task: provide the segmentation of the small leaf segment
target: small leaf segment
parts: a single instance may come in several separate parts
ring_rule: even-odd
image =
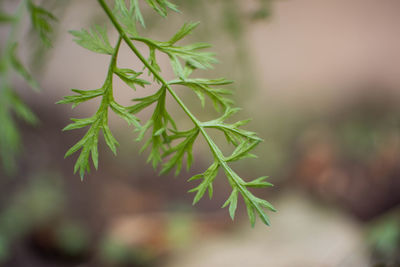
[[[23,101],[14,89],[12,79],[14,73],[19,74],[24,81],[33,89],[37,91],[41,88],[38,83],[22,63],[18,56],[18,36],[20,28],[27,13],[30,17],[33,31],[37,33],[44,45],[51,46],[50,38],[52,31],[51,23],[55,21],[55,17],[49,12],[43,8],[35,4],[30,0],[21,0],[14,14],[9,14],[3,11],[0,5],[0,24],[4,24],[10,28],[9,35],[5,39],[5,43],[0,52],[0,119],[1,123],[0,132],[0,159],[4,169],[8,174],[12,174],[17,170],[16,158],[21,146],[20,136],[16,122],[14,119],[14,115],[30,124],[35,124],[39,121],[30,109]]]
[[[157,41],[139,35],[137,29],[138,23],[144,26],[144,20],[137,0],[130,0],[128,5],[125,0],[115,0],[115,6],[113,10],[102,0],[97,0],[118,32],[119,38],[114,49],[110,44],[104,28],[96,27],[91,30],[71,31],[77,43],[94,52],[110,55],[112,57],[105,83],[100,89],[85,91],[73,89],[76,95],[66,97],[58,103],[70,103],[74,106],[96,97],[102,97],[99,109],[93,117],[82,119],[73,119],[73,123],[67,126],[65,130],[88,127],[89,129],[82,139],[65,154],[68,156],[81,149],[80,155],[75,165],[75,172],[79,171],[82,178],[90,170],[89,157],[91,156],[94,167],[98,168],[98,142],[99,132],[102,131],[107,144],[115,154],[117,143],[108,126],[108,109],[112,110],[129,123],[134,125],[139,134],[137,140],[142,141],[150,134],[141,151],[151,149],[148,159],[155,168],[161,164],[161,174],[167,173],[175,167],[175,174],[179,174],[186,158],[187,170],[191,167],[193,160],[192,152],[194,143],[200,135],[205,139],[212,153],[214,161],[208,169],[202,173],[191,177],[189,181],[200,180],[199,185],[191,190],[195,195],[193,202],[195,204],[208,192],[209,197],[213,197],[213,183],[220,169],[224,172],[232,188],[232,193],[223,206],[228,207],[231,218],[235,216],[239,193],[245,201],[251,225],[255,225],[257,215],[266,225],[270,224],[265,208],[275,212],[274,207],[267,201],[257,197],[250,192],[248,188],[263,188],[272,186],[264,176],[249,182],[244,181],[228,164],[254,155],[249,152],[262,141],[255,133],[239,128],[249,120],[228,123],[225,121],[240,110],[232,107],[233,101],[227,97],[232,93],[228,90],[217,88],[232,82],[225,79],[208,79],[192,78],[191,75],[195,69],[210,69],[216,61],[213,53],[202,51],[210,45],[203,43],[198,43],[182,46],[175,44],[196,29],[197,23],[185,23],[179,31],[166,42]],[[141,98],[134,99],[134,104],[126,107],[116,103],[112,95],[114,74],[135,90],[137,86],[144,87],[151,83],[141,78],[145,69],[160,87],[154,94]],[[207,97],[212,101],[216,110],[222,114],[219,118],[205,122],[199,121],[192,113],[173,89],[177,85],[184,86],[194,92],[199,98],[203,107]],[[144,65],[143,71],[117,68],[117,55],[122,40]],[[176,124],[166,108],[166,97],[168,93],[183,110],[193,123],[193,128],[185,131],[179,130]],[[225,136],[227,141],[235,147],[231,155],[225,156],[207,132],[210,128],[221,131]],[[157,62],[156,51],[167,54],[177,79],[167,81],[160,75],[161,69]],[[168,8],[177,11],[177,6],[165,0],[146,0],[147,4],[165,18]],[[153,116],[146,122],[141,124],[136,114],[154,104]],[[149,50],[149,55],[146,59],[133,43],[138,42],[145,44]]]

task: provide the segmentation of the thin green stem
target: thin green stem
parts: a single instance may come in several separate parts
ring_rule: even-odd
[[[117,42],[117,43],[114,49],[114,53],[113,53],[110,61],[106,79],[105,84],[110,83],[112,84],[113,80],[113,76],[116,66],[117,59],[121,43],[122,39],[120,35]],[[103,101],[107,102],[111,102],[108,100],[113,100],[113,87],[111,86],[105,86],[105,97]]]
[[[135,46],[130,39],[126,34],[122,27],[118,22],[111,10],[105,2],[104,0],[98,0],[98,1],[120,35],[132,51],[149,70],[160,83],[164,85],[173,97],[193,122],[197,126],[201,124],[194,115],[189,110],[178,96],[172,89],[168,83],[161,77],[157,70],[154,69],[143,56]]]
[[[114,53],[112,55],[109,66],[106,79],[103,86],[104,88],[104,92],[99,109],[98,108],[97,114],[104,112],[108,115],[108,111],[109,105],[112,100],[113,102],[113,85],[112,87],[113,80],[113,76],[116,65],[118,55],[121,44],[122,39],[120,35],[117,42],[117,43],[114,49]],[[106,120],[107,121],[108,121],[108,117],[107,115]]]

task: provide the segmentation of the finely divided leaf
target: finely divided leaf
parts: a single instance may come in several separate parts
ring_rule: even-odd
[[[158,164],[162,162],[162,155],[164,151],[166,151],[171,140],[167,130],[172,126],[172,129],[176,129],[175,123],[169,114],[166,109],[165,96],[166,98],[166,89],[164,86],[159,89],[157,93],[148,97],[143,98],[134,100],[141,102],[129,108],[129,109],[133,114],[152,104],[156,102],[157,104],[155,108],[152,116],[144,126],[143,126],[137,139],[139,141],[143,139],[146,132],[152,127],[152,131],[150,139],[145,143],[141,150],[141,152],[148,148],[151,144],[151,149],[150,154],[148,158],[148,162],[151,161],[154,168],[158,167]]]
[[[72,121],[74,121],[74,123],[72,123],[63,128],[63,131],[73,130],[76,129],[83,128],[87,126],[92,125],[96,120],[97,119],[96,116],[93,116],[93,117],[81,119],[77,119],[71,118]]]
[[[212,65],[218,62],[215,58],[215,54],[211,52],[206,52],[198,51],[210,47],[210,45],[206,43],[196,43],[189,45],[178,47],[180,46],[172,46],[164,44],[165,45],[161,44],[160,49],[162,52],[166,53],[171,57],[177,57],[188,63],[194,67],[200,69],[210,69],[213,67]]]
[[[219,111],[221,106],[224,111],[230,108],[233,103],[233,101],[225,96],[231,94],[231,91],[224,90],[212,88],[212,86],[216,86],[225,85],[232,83],[232,81],[223,78],[219,79],[186,79],[188,78],[179,80],[173,81],[172,80],[171,84],[175,84],[184,85],[188,87],[194,91],[200,99],[203,106],[204,106],[205,98],[204,96],[207,95],[212,101],[216,110]]]
[[[12,107],[17,116],[21,118],[27,122],[32,125],[36,125],[39,121],[35,114],[31,111],[31,110],[21,99],[16,93],[12,93],[10,96],[11,104],[12,102]]]
[[[262,176],[264,177],[260,177],[250,182],[247,182],[246,185],[248,187],[261,188],[270,187],[274,185],[270,183],[265,181],[268,177],[269,176]]]
[[[187,154],[187,169],[189,169],[191,165],[192,161],[192,153],[193,145],[199,133],[199,129],[195,128],[187,133],[185,140],[176,146],[170,148],[164,152],[163,157],[167,156],[174,153],[174,154],[163,166],[163,168],[160,173],[164,174],[170,171],[174,167],[176,166],[176,170],[175,175],[178,175],[181,169],[184,155]]]
[[[91,99],[95,98],[104,94],[104,90],[105,89],[101,88],[100,89],[90,90],[83,90],[73,89],[71,90],[79,95],[67,96],[65,96],[63,100],[58,101],[57,104],[66,104],[71,103],[73,108],[79,105],[80,103],[85,102]]]
[[[191,192],[197,192],[192,203],[195,204],[202,198],[204,194],[211,186],[212,189],[212,184],[218,173],[219,164],[218,162],[214,162],[202,175],[203,181],[196,187],[188,191]],[[198,177],[197,175],[196,180]]]
[[[188,35],[192,33],[192,32],[199,24],[199,22],[194,22],[196,23],[185,23],[181,28],[168,42],[170,45],[174,45],[174,44]]]
[[[260,142],[261,141],[256,140],[246,139],[240,143],[233,152],[226,160],[228,162],[236,161],[240,160],[244,158],[252,158],[256,157],[256,156],[248,152],[250,151],[256,147]]]
[[[248,216],[252,227],[256,226],[255,225],[256,218],[255,215],[254,211],[254,207],[250,201],[248,199],[244,198],[246,206]],[[269,225],[268,223],[267,225]]]
[[[0,23],[9,23],[13,21],[14,21],[15,17],[11,15],[7,14],[0,10]]]
[[[100,26],[96,25],[96,26],[88,31],[84,29],[80,31],[69,31],[75,37],[74,41],[78,44],[87,49],[97,53],[112,55],[115,49],[110,45],[106,30],[106,29]]]
[[[207,43],[196,43],[184,46],[175,46],[169,42],[162,42],[153,40],[148,38],[133,36],[131,39],[145,43],[149,48],[150,51],[149,62],[156,71],[160,73],[160,68],[156,62],[155,53],[155,49],[166,54],[169,56],[173,69],[175,73],[178,77],[184,77],[183,72],[184,68],[179,60],[183,60],[184,66],[188,64],[193,68],[204,69],[211,69],[214,64],[218,62],[215,57],[215,54],[211,52],[204,52],[200,50],[202,50],[211,47],[211,45]],[[175,37],[175,36],[171,38],[173,42]],[[178,37],[180,35],[178,31]]]
[[[124,30],[130,35],[133,36],[137,36],[136,22],[139,21],[144,27],[144,21],[141,13],[139,7],[137,0],[130,0],[130,3],[129,8],[126,4],[126,0],[115,0],[115,8],[114,13],[118,19],[120,23],[124,26]]]
[[[38,32],[40,37],[42,41],[45,45],[50,46],[51,44],[50,39],[50,35],[53,31],[51,24],[51,22],[55,21],[57,20],[55,16],[47,10],[41,7],[36,5],[30,0],[28,2],[28,10],[30,14],[33,28]]]
[[[128,108],[121,105],[120,105],[114,101],[113,100],[110,104],[110,108],[119,116],[125,120],[130,125],[134,125],[135,127],[140,129],[141,126],[138,119],[133,115],[130,113]]]
[[[135,20],[140,22],[143,27],[145,26],[145,23],[142,15],[140,11],[138,0],[131,0],[130,2],[131,8],[132,6],[135,10]]]
[[[146,1],[150,7],[151,7],[158,13],[162,16],[164,17],[167,16],[167,9],[170,9],[176,12],[179,12],[176,5],[173,4],[167,0],[146,0]]]
[[[14,43],[11,49],[10,58],[11,63],[14,69],[17,73],[21,75],[31,88],[35,90],[40,90],[40,87],[38,83],[27,70],[20,61],[17,56],[16,52],[18,44]]]
[[[129,112],[133,114],[135,114],[141,111],[145,108],[158,101],[162,93],[163,93],[162,90],[159,90],[156,94],[152,95],[142,98],[136,98],[132,100],[140,103],[138,103],[128,108]]]
[[[114,73],[118,75],[118,77],[122,80],[129,86],[133,89],[136,90],[135,84],[136,85],[138,85],[144,88],[145,86],[151,84],[148,81],[138,78],[142,73],[143,72],[136,72],[130,69],[122,69],[116,68],[114,71]]]
[[[72,119],[74,122],[64,128],[63,130],[71,130],[85,127],[90,126],[89,130],[86,133],[81,140],[77,142],[74,146],[69,149],[65,155],[66,158],[81,149],[81,152],[75,164],[74,172],[79,171],[82,180],[85,173],[90,171],[89,157],[92,157],[93,164],[96,169],[98,168],[98,144],[99,132],[102,131],[105,139],[106,143],[114,154],[116,154],[116,146],[118,143],[111,133],[107,123],[108,112],[97,112],[93,117],[81,119]]]
[[[224,208],[229,205],[229,213],[232,220],[234,220],[235,214],[237,207],[238,195],[238,191],[235,187],[232,192],[230,196],[227,200],[223,205],[222,208]]]
[[[105,122],[102,127],[103,134],[105,139],[106,143],[109,147],[113,153],[115,156],[116,154],[116,146],[119,145],[118,141],[115,139],[110,130],[107,124]]]
[[[245,202],[250,222],[254,226],[257,215],[265,224],[269,225],[269,220],[264,209],[275,211],[274,207],[268,202],[253,195],[248,188],[265,188],[273,185],[265,181],[267,177],[262,177],[246,182],[228,166],[230,162],[249,157],[255,157],[251,152],[262,140],[253,132],[241,129],[250,120],[242,120],[232,123],[225,122],[240,109],[232,108],[233,102],[229,97],[232,91],[219,88],[232,82],[225,79],[211,79],[189,78],[195,69],[210,69],[217,61],[214,54],[203,50],[211,46],[206,43],[196,43],[180,46],[175,44],[188,35],[197,27],[198,23],[185,23],[168,41],[162,42],[140,36],[135,28],[138,22],[144,26],[144,21],[139,8],[138,0],[115,0],[115,7],[113,13],[108,10],[104,1],[100,0],[101,4],[119,32],[120,37],[115,50],[109,43],[105,29],[98,27],[88,31],[72,31],[76,42],[87,49],[100,53],[113,55],[105,84],[101,89],[86,91],[74,90],[78,95],[66,97],[59,103],[71,103],[75,106],[98,96],[102,97],[101,106],[93,118],[75,119],[65,130],[75,129],[90,126],[85,136],[67,152],[66,156],[82,149],[74,170],[79,171],[81,175],[90,170],[88,157],[92,156],[93,166],[98,167],[98,135],[101,130],[107,144],[115,155],[117,143],[108,126],[107,115],[109,107],[118,115],[139,129],[138,141],[143,140],[148,133],[149,137],[140,151],[150,148],[149,160],[155,169],[163,161],[161,173],[166,173],[176,167],[175,175],[179,173],[186,157],[187,169],[191,166],[193,159],[193,146],[198,136],[203,135],[214,157],[214,163],[203,173],[194,176],[188,180],[201,180],[200,184],[188,192],[195,192],[194,205],[208,192],[210,199],[213,194],[213,182],[218,174],[219,168],[223,170],[233,191],[222,207],[229,207],[230,218],[234,219],[240,193]],[[122,106],[115,102],[112,93],[112,78],[115,74],[130,87],[136,90],[138,84],[141,88],[150,83],[140,78],[146,67],[153,80],[162,87],[153,95],[134,99],[136,103],[128,107]],[[211,100],[216,110],[223,114],[215,120],[200,122],[172,89],[173,85],[182,85],[191,89],[199,98],[203,107],[207,98]],[[121,37],[145,65],[142,71],[118,68],[115,64]],[[166,107],[166,93],[172,96],[194,123],[194,127],[189,130],[178,130]],[[175,81],[166,82],[160,75],[161,69],[157,62],[156,53],[161,52],[168,56],[173,70],[176,75]],[[224,134],[228,142],[235,147],[231,155],[226,157],[207,132],[208,128],[216,129]],[[168,8],[177,11],[176,6],[166,0],[146,0],[147,4],[162,16],[166,16]],[[155,103],[153,114],[142,127],[135,115]],[[149,50],[147,61],[135,48],[131,40],[140,42],[147,46]]]

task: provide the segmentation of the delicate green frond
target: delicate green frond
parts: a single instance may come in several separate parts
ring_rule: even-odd
[[[11,50],[9,55],[11,63],[14,69],[18,74],[22,76],[22,77],[28,84],[32,89],[36,90],[40,90],[40,87],[38,83],[19,60],[16,53],[18,45],[19,44],[15,43],[12,46]]]
[[[188,87],[194,91],[201,101],[203,107],[205,103],[205,95],[207,95],[212,101],[216,110],[219,111],[221,106],[224,111],[229,108],[234,103],[231,99],[226,97],[227,92],[223,90],[213,88],[210,86],[217,86],[226,85],[232,83],[232,81],[227,80],[223,78],[219,79],[211,79],[213,80],[205,79],[186,79],[171,81],[170,84],[175,84],[184,85]]]
[[[176,12],[180,12],[179,11],[176,5],[173,4],[167,0],[146,0],[146,1],[150,7],[151,7],[158,13],[162,16],[164,17],[167,16],[167,9],[170,9]]]
[[[215,54],[211,52],[200,52],[199,50],[205,49],[210,47],[210,45],[205,43],[198,43],[194,44],[180,47],[162,45],[160,50],[165,53],[169,55],[172,60],[177,57],[193,66],[194,67],[200,69],[211,69],[214,64],[218,62],[215,58]],[[181,69],[184,69],[180,66],[178,69],[176,65],[173,65],[175,73],[178,77],[182,77],[182,73]]]
[[[0,23],[9,23],[14,21],[15,19],[15,17],[6,13],[4,13],[4,12],[0,10]]]
[[[133,101],[140,102],[128,108],[129,112],[133,114],[135,114],[141,111],[152,104],[158,101],[159,100],[162,93],[162,90],[159,90],[156,94],[148,96],[149,97],[139,98],[133,99]]]
[[[72,130],[76,129],[83,128],[92,124],[96,121],[97,117],[95,116],[93,116],[93,117],[81,119],[76,119],[72,118],[71,120],[75,122],[73,123],[72,123],[67,126],[63,128],[63,131]]]
[[[17,54],[19,36],[19,30],[27,15],[30,15],[32,22],[32,27],[38,31],[40,37],[46,45],[50,44],[48,34],[52,31],[49,22],[55,18],[52,15],[42,8],[33,4],[30,0],[20,1],[15,11],[12,15],[0,10],[0,24],[5,23],[10,23],[6,27],[10,27],[8,37],[3,38],[5,42],[3,43],[0,56],[0,119],[1,123],[0,130],[0,159],[6,173],[9,174],[14,174],[17,169],[17,165],[16,158],[20,149],[20,135],[14,117],[19,118],[33,125],[38,123],[38,119],[26,104],[22,100],[13,88],[13,76],[14,72],[20,75],[31,88],[35,90],[39,90],[39,85],[20,60]]]
[[[171,61],[171,65],[175,73],[179,77],[184,77],[183,72],[184,68],[179,60],[183,60],[184,64],[188,64],[194,68],[203,69],[210,69],[213,67],[212,65],[218,62],[215,57],[215,54],[211,52],[207,52],[199,51],[211,47],[208,43],[195,43],[190,45],[182,46],[174,46],[174,44],[170,42],[164,42],[156,41],[151,39],[138,36],[134,36],[130,39],[142,42],[149,46],[150,52],[149,62],[152,67],[159,72],[160,71],[159,67],[156,63],[155,50],[157,50],[168,55]],[[175,37],[175,36],[171,38],[173,42]]]
[[[113,47],[110,45],[106,30],[106,29],[100,26],[96,25],[96,26],[88,31],[84,29],[80,31],[74,30],[69,32],[75,37],[74,41],[81,46],[87,49],[97,53],[112,55],[114,51]]]
[[[103,123],[102,129],[103,133],[106,143],[114,154],[115,156],[116,154],[116,146],[120,145],[119,144],[117,140],[115,139],[110,130],[107,124],[105,123]]]
[[[225,123],[218,120],[214,120],[202,124],[206,128],[214,128],[219,130],[223,132],[228,135],[233,136],[234,140],[239,142],[239,143],[245,138],[260,142],[263,140],[259,138],[255,132],[253,132],[238,128],[240,126],[245,123],[247,123],[247,121],[240,121],[236,123],[232,124]]]
[[[128,108],[121,105],[120,105],[114,101],[111,101],[109,104],[110,108],[119,116],[125,120],[129,125],[133,125],[138,128],[140,128],[141,127],[139,121],[135,116],[130,113]]]
[[[247,182],[246,185],[248,187],[252,187],[259,188],[270,187],[274,185],[268,182],[265,182],[265,180],[269,177],[267,176],[262,176],[264,177],[260,177],[250,182]]]
[[[135,20],[139,22],[140,22],[140,23],[144,28],[145,24],[144,19],[141,13],[139,5],[138,0],[132,0],[130,1],[131,9],[132,7],[135,11]]]
[[[224,204],[223,204],[222,208],[224,208],[229,205],[229,212],[230,216],[234,221],[235,213],[237,208],[238,196],[238,190],[235,188],[234,188],[230,196]]]
[[[154,168],[158,167],[158,164],[162,162],[162,155],[166,148],[164,144],[168,144],[170,140],[167,129],[171,126],[176,129],[175,123],[167,111],[165,106],[166,88],[162,86],[157,93],[149,97],[140,99],[135,99],[142,102],[132,107],[131,110],[135,112],[144,108],[150,105],[155,102],[157,102],[154,112],[150,120],[144,125],[140,134],[139,135],[138,140],[142,140],[146,131],[148,131],[152,126],[152,133],[150,138],[148,142],[147,141],[140,151],[144,151],[147,147],[151,145],[151,150],[147,161],[151,161]]]
[[[50,36],[52,34],[53,30],[51,23],[57,20],[55,16],[47,10],[42,7],[39,6],[34,4],[31,0],[28,0],[28,9],[30,14],[32,25],[35,31],[37,31],[42,41],[45,45],[49,46],[51,45]]]
[[[245,158],[254,158],[255,156],[248,151],[250,151],[256,147],[259,143],[260,141],[255,140],[257,141],[247,139],[247,140],[242,141],[236,148],[231,155],[227,158],[226,159],[227,162],[237,161],[242,159]]]
[[[72,119],[74,122],[65,127],[63,130],[71,130],[85,127],[90,126],[89,130],[85,134],[80,141],[79,141],[72,147],[66,152],[65,157],[69,156],[80,150],[81,150],[80,155],[77,160],[75,164],[74,172],[79,171],[82,180],[85,173],[90,171],[90,166],[89,159],[91,156],[93,164],[96,169],[98,168],[98,152],[99,132],[102,131],[106,143],[114,154],[116,154],[116,147],[118,143],[111,133],[111,132],[107,124],[108,113],[105,111],[97,113],[93,116],[89,118],[79,119]]]
[[[136,85],[138,85],[144,88],[145,86],[151,84],[151,83],[145,80],[138,78],[142,73],[143,72],[135,72],[134,70],[128,69],[122,69],[116,68],[114,71],[115,74],[129,86],[133,89],[136,90],[135,84]]]
[[[21,99],[16,93],[11,93],[10,95],[10,99],[9,99],[11,102],[12,108],[17,116],[32,125],[36,125],[39,121],[35,114],[34,114],[31,110]]]
[[[18,155],[20,148],[20,135],[16,125],[9,110],[8,105],[1,103],[0,108],[0,119],[1,123],[0,132],[0,152],[1,162],[3,166],[5,171],[9,174],[15,173],[17,167],[16,162],[16,156]],[[1,89],[5,88],[0,88]]]
[[[121,24],[123,25],[125,30],[128,34],[132,36],[136,36],[137,34],[136,23],[138,20],[144,27],[144,22],[142,14],[141,14],[137,0],[130,0],[129,8],[126,4],[126,0],[115,0],[115,4],[114,13]]]
[[[234,219],[240,194],[245,202],[250,222],[254,226],[257,215],[265,225],[270,223],[265,210],[275,211],[274,207],[268,202],[252,194],[248,188],[265,188],[273,185],[265,181],[267,177],[261,177],[248,182],[244,180],[229,166],[231,162],[254,156],[251,152],[262,140],[256,133],[240,128],[250,120],[240,120],[232,123],[225,121],[240,110],[232,107],[234,102],[229,98],[231,91],[220,87],[227,85],[233,82],[222,78],[215,79],[189,78],[195,69],[210,69],[217,60],[212,52],[203,51],[211,45],[201,42],[177,47],[176,43],[191,33],[199,23],[186,23],[167,41],[159,41],[140,36],[135,28],[138,22],[145,25],[137,0],[115,0],[114,12],[110,9],[104,0],[98,1],[120,35],[116,48],[110,46],[105,30],[96,28],[90,32],[83,30],[79,32],[72,32],[76,38],[77,43],[93,51],[113,55],[106,80],[101,89],[86,91],[74,90],[78,95],[66,97],[58,103],[69,103],[76,105],[96,97],[102,97],[99,109],[93,117],[84,119],[75,119],[65,130],[90,127],[84,137],[67,152],[66,156],[81,150],[75,168],[83,176],[89,169],[90,156],[96,169],[98,165],[98,135],[101,130],[107,144],[114,154],[118,143],[112,135],[108,125],[108,111],[111,110],[139,130],[138,141],[145,140],[141,151],[149,149],[148,161],[151,161],[154,168],[161,164],[162,166],[160,173],[166,173],[175,168],[175,174],[180,173],[185,160],[188,170],[193,162],[193,146],[199,136],[203,137],[210,149],[214,161],[204,173],[192,176],[189,180],[200,180],[199,184],[189,192],[196,192],[192,204],[197,204],[207,191],[211,199],[214,192],[213,183],[221,169],[232,188],[232,192],[223,207],[229,206],[230,217]],[[117,103],[113,97],[113,74],[117,76],[129,86],[135,90],[150,83],[140,77],[146,69],[159,88],[156,93],[140,98],[135,98],[133,105],[125,107]],[[206,99],[211,100],[216,110],[223,113],[214,120],[202,122],[197,119],[172,88],[177,85],[187,87],[197,95],[204,107]],[[140,71],[118,68],[116,62],[119,46],[123,40],[145,67]],[[188,130],[180,130],[167,110],[166,100],[167,94],[171,96],[195,126]],[[210,128],[218,130],[224,134],[228,142],[234,146],[234,151],[226,157],[207,132]],[[172,68],[176,76],[174,80],[167,82],[161,75],[161,68],[157,61],[156,55],[159,51],[169,57]],[[166,16],[168,9],[177,10],[175,5],[166,0],[146,0],[147,4],[162,16]],[[142,127],[135,115],[154,104],[154,111]],[[147,60],[131,40],[143,43],[148,49]]]
[[[174,45],[174,44],[188,35],[192,33],[192,32],[199,24],[199,22],[194,22],[196,23],[185,23],[181,28],[168,42],[170,45]]]
[[[189,169],[192,163],[192,153],[193,145],[199,133],[199,129],[195,128],[190,131],[185,132],[186,136],[184,137],[186,139],[176,146],[168,149],[164,152],[163,157],[170,156],[168,155],[174,154],[165,164],[164,162],[163,168],[160,173],[163,174],[169,172],[172,168],[176,167],[175,175],[178,175],[181,169],[184,155],[187,154],[187,169]],[[182,137],[182,133],[176,133]]]
[[[121,43],[121,39],[119,39],[115,48],[104,48],[113,52],[107,76],[103,85],[100,89],[90,90],[85,90],[71,89],[77,94],[72,96],[67,96],[62,100],[57,103],[63,104],[70,103],[73,107],[81,103],[97,97],[101,97],[101,103],[96,113],[91,118],[77,119],[71,119],[74,121],[63,129],[66,130],[71,130],[89,126],[89,129],[80,141],[68,150],[65,156],[67,157],[80,150],[80,154],[75,164],[75,172],[79,171],[81,178],[83,178],[84,174],[90,171],[90,166],[89,159],[91,156],[94,167],[98,169],[98,152],[99,132],[102,131],[107,145],[114,154],[116,154],[117,141],[112,134],[108,125],[108,112],[111,110],[130,124],[134,125],[139,130],[141,126],[139,121],[130,111],[129,107],[122,106],[115,101],[113,97],[113,76],[115,72],[127,79],[133,79],[127,75],[134,73],[124,69],[117,68],[116,63],[117,54]],[[101,42],[95,42],[109,45],[105,32],[100,34],[95,38],[102,36]],[[136,83],[143,83],[135,80]],[[84,46],[89,45],[86,42]],[[93,50],[99,50],[97,48]]]
[[[218,173],[219,164],[218,162],[214,162],[202,175],[203,181],[196,187],[190,190],[189,192],[197,192],[192,203],[195,204],[202,198],[204,194],[211,186],[212,189],[212,184]]]
[[[72,108],[73,108],[79,105],[80,103],[85,102],[89,100],[103,95],[104,94],[104,90],[105,89],[101,88],[100,89],[90,90],[83,90],[73,89],[71,90],[79,95],[67,96],[65,96],[63,100],[58,101],[57,104],[72,104]]]
[[[254,207],[249,200],[245,198],[244,200],[246,205],[247,212],[251,226],[254,227],[255,225],[256,218],[255,216]],[[265,223],[268,225],[269,225],[269,223]]]
[[[98,158],[97,148],[98,144],[98,132],[99,128],[98,123],[93,124],[89,130],[81,140],[67,151],[64,157],[67,157],[81,149],[80,154],[75,164],[74,173],[78,172],[82,180],[86,172],[90,172],[89,156],[91,156],[95,167],[97,170]]]

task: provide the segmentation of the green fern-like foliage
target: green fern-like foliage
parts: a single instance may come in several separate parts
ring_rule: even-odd
[[[21,62],[18,56],[18,41],[20,31],[20,27],[26,15],[30,17],[33,31],[39,35],[43,45],[50,46],[50,36],[52,32],[51,23],[56,19],[53,15],[43,8],[35,4],[30,0],[21,0],[14,14],[10,14],[3,12],[0,5],[0,23],[5,24],[9,29],[9,33],[8,37],[2,45],[0,49],[0,117],[1,126],[0,129],[0,159],[4,169],[7,173],[12,174],[17,168],[16,161],[16,157],[20,149],[20,135],[18,130],[17,123],[14,118],[15,115],[25,121],[31,124],[35,124],[37,119],[30,109],[22,100],[14,89],[12,78],[15,73],[20,75],[32,89],[39,90],[39,85],[27,69]]]
[[[188,45],[177,45],[179,41],[193,32],[198,23],[186,23],[168,41],[159,41],[138,35],[137,26],[146,24],[140,10],[138,0],[116,0],[113,10],[102,0],[97,0],[120,35],[114,47],[110,44],[106,30],[98,26],[89,30],[73,31],[71,33],[79,45],[94,52],[105,54],[111,57],[107,75],[102,88],[91,90],[72,90],[75,94],[64,98],[59,103],[69,103],[74,107],[93,98],[101,98],[100,106],[95,114],[88,118],[76,119],[63,130],[71,130],[81,128],[89,129],[80,141],[70,148],[66,156],[81,151],[75,165],[75,172],[79,172],[82,179],[90,169],[90,158],[96,170],[98,166],[98,142],[101,131],[108,146],[115,154],[118,143],[112,134],[108,125],[108,112],[112,111],[135,127],[139,134],[137,140],[144,142],[143,150],[150,150],[148,159],[155,168],[162,164],[161,173],[166,173],[175,168],[175,174],[179,173],[184,162],[189,170],[193,160],[192,152],[194,144],[200,136],[204,138],[210,149],[214,160],[210,167],[202,173],[191,177],[189,181],[200,180],[199,185],[189,191],[195,193],[193,204],[197,203],[207,192],[211,199],[213,192],[213,183],[220,171],[224,173],[233,191],[223,207],[229,206],[230,217],[234,218],[240,193],[245,202],[251,224],[254,225],[257,216],[267,225],[271,224],[264,209],[275,211],[274,207],[265,200],[257,197],[248,189],[253,188],[265,188],[273,185],[265,181],[267,177],[262,177],[246,182],[229,166],[231,162],[254,156],[251,152],[262,140],[255,133],[242,128],[248,121],[240,121],[228,124],[227,119],[239,111],[229,97],[231,91],[219,88],[232,82],[225,79],[207,79],[191,77],[195,69],[210,69],[216,61],[213,53],[204,50],[211,45],[204,43],[196,43]],[[124,106],[116,102],[113,96],[113,78],[118,77],[133,89],[150,85],[142,71],[147,71],[159,88],[153,95],[135,99],[132,105]],[[174,90],[175,85],[184,86],[196,94],[204,107],[207,98],[213,102],[215,109],[222,115],[214,120],[202,122],[193,114]],[[182,109],[193,123],[193,129],[181,131],[167,110],[166,95],[171,95],[177,105]],[[123,41],[144,65],[144,70],[118,68],[117,59],[120,46]],[[208,129],[216,129],[224,134],[228,143],[236,147],[230,156],[225,156],[219,147],[208,133]],[[176,78],[168,81],[161,76],[161,69],[157,61],[156,52],[164,53],[168,56]],[[169,10],[177,11],[177,6],[166,0],[146,0],[147,4],[161,16],[166,17]],[[143,110],[154,106],[153,114],[147,122],[140,122],[136,115]],[[150,54],[147,58],[137,49],[135,43],[141,43],[147,46]],[[150,132],[150,137],[145,142],[146,134]]]

